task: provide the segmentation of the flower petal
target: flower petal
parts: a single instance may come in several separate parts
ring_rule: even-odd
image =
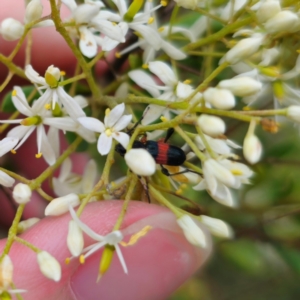
[[[178,81],[173,71],[170,67],[169,65],[160,61],[156,61],[154,62],[150,62],[149,65],[149,70],[153,73],[166,85],[172,87],[176,85]]]
[[[105,116],[104,123],[106,128],[111,128],[116,124],[123,114],[125,109],[125,107],[124,103],[120,103],[122,104],[117,105],[110,111],[108,115]]]
[[[117,122],[114,126],[114,131],[117,132],[118,132],[122,130],[127,127],[127,126],[130,122],[132,119],[132,115],[123,115]]]
[[[77,119],[80,124],[86,128],[92,131],[101,133],[105,131],[105,127],[103,123],[99,120],[95,118],[91,117],[81,117]]]
[[[15,181],[15,179],[14,179],[10,176],[4,172],[0,170],[0,184],[7,187],[12,187]]]
[[[97,53],[97,44],[93,34],[86,26],[81,26],[79,30],[80,32],[80,37],[79,46],[81,51],[83,55],[89,58],[90,58],[94,57]]]
[[[6,137],[0,141],[0,157],[2,156],[11,150],[15,147],[19,140],[18,138],[14,137]]]
[[[97,147],[98,151],[101,155],[105,155],[108,154],[111,148],[112,144],[112,136],[110,136],[108,137],[105,133],[101,133],[101,134],[98,140]]]
[[[147,125],[153,122],[161,116],[163,112],[166,108],[163,106],[153,105],[155,104],[149,104],[145,110],[144,116],[142,122],[143,125]]]
[[[114,139],[118,141],[124,148],[127,148],[129,141],[129,135],[125,133],[121,132],[115,132],[117,133],[113,133],[113,135],[112,135]]]

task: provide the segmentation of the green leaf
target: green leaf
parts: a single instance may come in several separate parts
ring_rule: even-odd
[[[298,250],[284,246],[281,244],[275,244],[274,247],[283,259],[289,266],[289,267],[297,273],[300,274],[300,253]]]
[[[16,111],[16,109],[12,101],[12,91],[10,91],[4,96],[2,104],[1,109],[3,112],[12,113]],[[26,97],[27,98],[32,92],[35,88],[34,86],[24,86],[22,87],[21,87]],[[36,91],[35,95],[32,100],[38,99],[39,97],[38,91],[37,93]]]

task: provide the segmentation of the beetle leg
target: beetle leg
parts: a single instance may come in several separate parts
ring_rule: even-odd
[[[165,136],[164,143],[166,143],[167,142],[174,132],[174,128],[169,128],[167,131],[166,138]]]
[[[186,169],[182,171],[174,173],[171,174],[163,165],[159,165],[161,166],[161,171],[164,175],[169,176],[174,176],[182,174],[189,172],[197,174],[201,176],[203,175],[195,171],[188,169]]]

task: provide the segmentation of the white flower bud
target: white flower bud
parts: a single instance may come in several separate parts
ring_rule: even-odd
[[[9,255],[5,255],[0,265],[0,291],[5,290],[7,290],[11,285],[13,281],[13,265]]]
[[[67,244],[68,248],[72,255],[76,257],[80,255],[82,252],[84,245],[84,241],[82,231],[75,221],[73,220],[72,219],[69,223],[69,227],[67,239]]]
[[[0,170],[0,184],[6,187],[10,187],[14,184],[15,180],[16,179],[14,179],[10,176],[4,172]]]
[[[25,24],[26,24],[37,20],[41,18],[43,10],[43,6],[40,0],[31,0],[26,7],[25,16],[25,20],[24,18]]]
[[[58,216],[63,214],[69,211],[69,206],[75,207],[79,205],[80,201],[78,195],[72,193],[65,196],[54,199],[48,204],[45,210],[45,215],[48,216]]]
[[[256,135],[254,134],[255,124],[256,126],[254,119],[250,124],[249,129],[244,140],[243,147],[243,153],[245,158],[249,163],[253,164],[257,163],[260,159],[262,154],[262,145],[260,141]]]
[[[263,23],[274,16],[281,11],[281,9],[280,2],[277,0],[266,0],[268,1],[263,2],[257,11],[256,16],[257,14],[257,18],[260,23]]]
[[[226,127],[224,122],[221,118],[214,116],[207,115],[205,114],[201,114],[197,121],[198,124],[204,133],[211,136],[217,136],[225,133]]]
[[[202,223],[206,225],[211,233],[217,236],[225,238],[232,238],[233,236],[233,231],[229,224],[219,219],[218,219],[203,215],[201,215],[201,219]]]
[[[194,9],[197,7],[199,0],[175,0],[175,1],[179,7],[183,7],[184,8],[193,10]]]
[[[235,105],[235,98],[231,91],[227,89],[219,88],[208,88],[203,94],[204,100],[212,105],[217,108],[227,110],[232,109]]]
[[[17,230],[18,234],[22,233],[34,225],[41,220],[38,218],[32,217],[34,218],[30,218],[26,220],[22,221],[18,224],[18,226]]]
[[[46,251],[42,251],[37,254],[37,259],[39,266],[40,270],[44,276],[48,278],[57,282],[61,279],[61,267],[58,261],[51,255],[47,252]]]
[[[222,80],[217,86],[221,88],[230,90],[233,94],[237,96],[244,97],[252,95],[258,93],[262,88],[262,83],[250,77],[246,76],[240,76],[242,77],[237,77],[227,80]]]
[[[19,183],[17,184],[16,184],[13,190],[13,192],[12,194],[15,201],[19,204],[24,204],[29,202],[31,198],[32,192],[30,188],[27,184]]]
[[[294,105],[287,107],[287,117],[296,122],[300,123],[300,106]]]
[[[192,244],[199,247],[205,248],[207,245],[206,235],[205,234],[202,230],[194,221],[189,215],[184,215],[177,219],[177,220],[178,225],[180,226],[187,240]]]
[[[260,34],[255,34],[251,37],[247,38],[241,40],[232,48],[225,54],[225,61],[226,61],[231,64],[235,64],[240,61],[247,58],[247,59],[255,53],[256,53],[262,44],[262,43],[264,36]]]
[[[48,73],[52,75],[58,82],[59,80],[61,75],[60,73],[60,69],[52,65],[48,67],[45,73],[47,74]]]
[[[144,149],[130,149],[124,156],[126,163],[131,170],[136,174],[142,176],[150,176],[154,174],[156,170],[156,164],[154,159],[149,152]]]
[[[299,19],[298,16],[294,13],[290,11],[284,10],[286,11],[281,11],[267,21],[264,26],[267,32],[271,33],[284,32],[284,31],[291,32],[298,24]]]
[[[23,35],[24,31],[24,25],[20,22],[12,18],[8,18],[3,20],[0,27],[0,31],[3,38],[8,41],[13,41],[18,39]]]

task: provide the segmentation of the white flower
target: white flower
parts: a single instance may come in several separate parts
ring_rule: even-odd
[[[207,189],[212,198],[218,202],[224,205],[231,206],[235,206],[235,202],[233,198],[229,188],[239,189],[242,184],[248,184],[249,182],[248,178],[250,178],[254,173],[245,165],[241,163],[231,161],[227,159],[220,160],[218,161],[210,158],[204,161],[203,167],[203,171],[204,179],[196,186],[192,188],[196,190],[200,190]]]
[[[235,105],[235,98],[231,91],[229,89],[223,88],[220,85],[220,88],[208,88],[203,94],[203,96],[204,100],[212,105],[217,108],[227,110],[232,109]]]
[[[281,11],[281,9],[280,2],[277,0],[267,0],[263,2],[261,1],[259,2],[260,6],[257,11],[256,13],[258,21],[261,23],[263,23],[274,16]]]
[[[33,103],[32,107],[30,107],[25,96],[25,95],[20,87],[14,87],[14,90],[12,98],[14,105],[19,112],[28,117],[24,119],[6,120],[1,120],[0,123],[7,123],[11,124],[22,123],[8,132],[7,136],[18,139],[20,143],[13,149],[18,149],[27,139],[36,128],[37,132],[37,140],[38,152],[37,157],[41,157],[43,155],[47,163],[50,165],[54,164],[55,160],[55,153],[47,137],[45,130],[44,125],[48,125],[66,131],[72,131],[76,130],[76,122],[69,117],[56,118],[54,117],[48,117],[49,113],[45,108],[42,100],[41,99],[43,96]]]
[[[229,224],[219,219],[218,219],[203,215],[201,215],[200,218],[201,218],[201,222],[207,226],[209,228],[210,232],[216,236],[222,237],[225,238],[232,238],[233,236],[233,231]]]
[[[182,8],[190,9],[192,10],[196,8],[198,4],[201,0],[200,1],[198,0],[175,0],[175,1],[179,7],[184,7]]]
[[[125,108],[124,102],[114,107],[111,111],[108,108],[106,111],[106,115],[104,120],[104,124],[97,119],[90,117],[82,117],[77,119],[83,126],[92,131],[101,133],[98,140],[97,149],[101,155],[106,155],[110,151],[112,144],[112,140],[113,138],[119,142],[125,149],[129,142],[129,135],[120,131],[127,127],[130,122],[132,118],[132,115],[123,115]]]
[[[240,76],[227,80],[223,80],[219,82],[218,87],[229,90],[235,95],[237,96],[244,97],[252,95],[258,93],[262,88],[262,83],[250,77],[244,76]]]
[[[43,10],[43,6],[40,0],[31,0],[26,7],[25,14],[25,24],[36,21],[37,20],[40,18],[41,18]]]
[[[75,119],[86,115],[78,103],[70,96],[65,92],[62,86],[59,86],[60,74],[60,70],[52,65],[47,69],[45,74],[45,78],[40,76],[32,67],[30,64],[25,67],[25,73],[29,80],[36,85],[38,90],[47,89],[44,93],[39,99],[41,106],[43,106],[49,103],[52,103],[52,109],[54,109],[56,103],[64,107],[70,116]]]
[[[69,223],[68,233],[67,238],[67,245],[69,250],[74,257],[76,257],[80,255],[82,253],[84,245],[83,234],[81,229],[77,223],[73,220],[72,219]]]
[[[18,234],[23,233],[25,231],[30,228],[38,222],[41,220],[38,218],[32,217],[34,218],[30,218],[26,220],[19,222],[18,226],[17,231]]]
[[[214,116],[203,114],[201,114],[199,118],[197,120],[198,126],[202,129],[204,133],[209,135],[212,136],[217,136],[223,134],[224,134],[225,130],[226,130],[226,126],[224,122],[221,118]]]
[[[242,39],[232,48],[226,53],[224,57],[220,62],[222,63],[224,60],[231,64],[234,64],[242,60],[247,59],[255,53],[256,53],[261,46],[264,38],[264,35],[257,33],[251,37]]]
[[[73,193],[65,196],[53,199],[47,206],[45,209],[45,216],[56,216],[61,215],[68,211],[69,210],[69,206],[75,207],[79,205],[80,203],[79,197],[75,194]]]
[[[30,188],[27,184],[19,183],[14,187],[12,195],[15,201],[19,204],[24,204],[29,202],[31,198],[32,192]]]
[[[213,151],[218,154],[225,155],[229,155],[231,152],[231,148],[233,148],[238,149],[242,147],[229,140],[225,139],[213,138],[209,136],[204,134],[206,141],[210,146]],[[203,142],[201,137],[198,134],[195,138],[195,141],[200,150],[203,151],[206,149],[204,142]]]
[[[61,267],[58,261],[51,255],[47,252],[46,251],[42,251],[37,254],[37,259],[40,270],[44,276],[48,278],[57,282],[61,279]]]
[[[128,272],[127,267],[120,248],[119,243],[123,240],[123,236],[122,232],[118,230],[110,232],[110,233],[105,236],[100,235],[95,232],[91,229],[78,218],[73,208],[70,206],[69,208],[71,216],[74,221],[83,232],[84,232],[90,237],[96,241],[97,242],[93,244],[82,250],[85,252],[84,259],[86,259],[86,258],[106,245],[110,245],[114,247],[124,271],[127,275]]]
[[[300,123],[300,106],[294,105],[292,105],[287,108],[287,117],[294,121],[298,123]]]
[[[127,165],[133,172],[134,173],[140,176],[150,176],[154,174],[156,170],[156,164],[154,159],[148,151],[144,149],[129,149],[131,150],[127,151],[124,157]]]
[[[243,147],[243,152],[244,156],[249,163],[253,164],[257,163],[260,159],[262,154],[262,145],[258,138],[254,133],[255,127],[256,124],[254,120],[250,123],[248,131],[244,140]]]
[[[14,137],[6,137],[0,141],[0,157],[2,156],[13,149],[17,144],[19,140],[20,139],[18,139]]]
[[[174,101],[187,98],[193,91],[193,88],[188,84],[179,81],[173,71],[168,64],[159,61],[149,62],[149,70],[159,78],[165,85],[157,85],[153,78],[145,72],[140,70],[135,70],[128,73],[129,77],[141,87],[148,91],[152,96],[161,100],[170,101]],[[168,119],[170,119],[170,111],[172,111],[164,106],[152,105],[151,103],[145,110],[146,113],[142,121],[144,125],[151,123],[162,115],[164,115]],[[201,93],[197,93],[197,94],[192,100],[201,97]],[[178,113],[178,110],[174,110],[173,113]]]
[[[186,238],[190,243],[196,246],[204,248],[207,246],[207,242],[205,233],[202,230],[194,221],[189,215],[184,215],[177,219],[177,224],[181,227]]]
[[[71,172],[72,170],[72,162],[70,158],[66,158],[61,167],[59,177],[53,177],[53,188],[56,195],[61,197],[73,193],[78,194],[82,193],[86,193],[90,192],[93,188],[96,182],[97,175],[97,166],[95,161],[91,159],[86,165],[84,170],[83,175],[76,174]]]
[[[24,25],[20,22],[19,21],[12,18],[6,18],[1,22],[0,31],[3,38],[4,39],[8,41],[13,41],[18,39],[23,35],[24,31]]]
[[[0,184],[7,187],[12,187],[15,181],[16,180],[4,172],[0,170]]]
[[[286,10],[279,12],[275,15],[269,19],[267,21],[264,25],[265,29],[270,33],[285,32],[283,31],[291,32],[295,29],[298,24],[299,26],[299,19],[296,13]]]

